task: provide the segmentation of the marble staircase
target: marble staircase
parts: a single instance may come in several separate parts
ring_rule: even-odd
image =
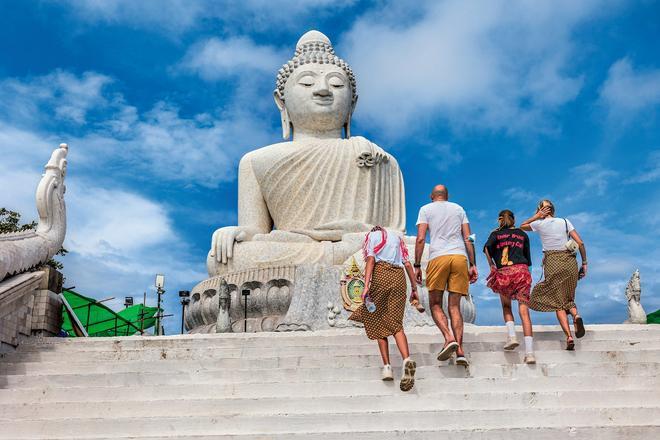
[[[455,439],[558,439],[562,438],[635,439],[660,438],[660,326],[590,325],[586,336],[578,342],[575,353],[563,351],[563,338],[556,326],[538,326],[535,330],[537,366],[522,364],[523,351],[503,352],[504,327],[466,327],[466,348],[471,365],[468,369],[434,359],[441,346],[437,331],[427,328],[409,333],[412,355],[419,365],[415,388],[409,393],[400,392],[397,383],[380,381],[380,359],[376,345],[356,329],[315,332],[202,335],[74,339],[45,338],[26,340],[16,351],[0,356],[0,439],[339,439],[450,438]],[[395,347],[391,346],[395,376],[399,376],[401,360]]]

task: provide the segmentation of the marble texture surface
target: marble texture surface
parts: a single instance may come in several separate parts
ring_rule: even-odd
[[[274,97],[281,115],[285,141],[249,152],[241,160],[239,166],[238,225],[219,228],[213,235],[207,261],[208,276],[222,275],[253,268],[307,263],[340,264],[362,244],[351,235],[366,232],[376,224],[400,231],[405,230],[405,202],[403,177],[396,159],[381,148],[363,137],[350,137],[350,120],[357,101],[357,89],[354,74],[346,62],[337,57],[329,39],[318,31],[310,31],[300,38],[293,57],[278,73]]]

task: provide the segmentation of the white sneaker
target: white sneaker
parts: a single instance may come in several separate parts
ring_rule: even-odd
[[[382,380],[385,381],[391,381],[394,379],[392,369],[390,364],[386,365],[382,368]]]
[[[535,353],[526,353],[524,359],[524,363],[527,364],[531,365],[536,364],[536,360],[534,354]]]
[[[508,351],[513,350],[516,348],[520,345],[518,340],[517,340],[516,336],[509,336],[507,339],[507,343],[505,344],[503,348]]]
[[[457,355],[455,362],[456,365],[459,365],[465,367],[469,367],[469,363],[466,357],[464,356],[459,356]]]

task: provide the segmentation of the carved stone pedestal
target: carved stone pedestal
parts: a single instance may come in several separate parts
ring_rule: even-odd
[[[0,282],[0,352],[10,350],[16,347],[21,339],[33,336],[54,336],[59,333],[61,326],[61,315],[62,303],[57,293],[61,292],[62,274],[55,270],[46,266],[40,270],[17,275]]]
[[[230,298],[229,311],[232,332],[243,332],[245,327],[245,311],[242,290],[250,290],[247,307],[247,332],[278,331],[312,331],[361,326],[362,325],[348,320],[351,312],[344,309],[342,305],[341,288],[340,284],[344,268],[340,266],[328,266],[316,264],[307,264],[246,271],[229,274],[225,277]],[[217,323],[220,305],[219,298],[223,277],[216,276],[200,283],[192,289],[190,306],[186,309],[185,324],[190,333],[213,333],[218,331]],[[404,322],[405,328],[435,325],[431,317],[426,288],[422,287],[419,292],[421,301],[427,311],[421,314],[411,307],[406,307]],[[466,324],[474,323],[476,315],[471,297],[465,297],[460,305]]]

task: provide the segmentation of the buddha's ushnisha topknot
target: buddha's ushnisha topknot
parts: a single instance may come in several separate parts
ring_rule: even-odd
[[[277,75],[275,92],[282,101],[284,100],[284,89],[286,82],[295,69],[305,64],[313,63],[322,64],[331,64],[341,68],[346,72],[352,93],[352,101],[354,105],[358,98],[355,77],[351,68],[345,61],[336,56],[329,38],[319,31],[311,30],[304,34],[297,43],[295,53],[292,59],[282,66]]]

